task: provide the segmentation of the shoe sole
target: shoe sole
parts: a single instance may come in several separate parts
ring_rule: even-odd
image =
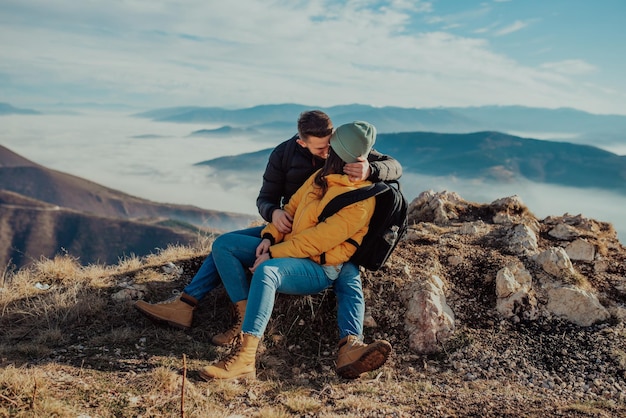
[[[154,315],[149,312],[142,309],[138,306],[134,305],[137,311],[138,311],[152,321],[158,324],[165,324],[175,328],[183,330],[187,330],[192,327],[188,326],[161,318]]]
[[[251,372],[236,376],[228,378],[218,378],[207,374],[202,370],[200,370],[199,373],[200,377],[206,381],[210,381],[219,380],[225,381],[246,380],[256,380],[256,371]]]
[[[374,344],[370,344],[371,347],[357,360],[336,370],[337,374],[342,377],[348,379],[356,379],[363,373],[378,369],[387,361],[392,349],[391,345],[387,342],[379,342]]]

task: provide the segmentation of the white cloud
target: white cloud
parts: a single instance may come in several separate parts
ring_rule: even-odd
[[[556,72],[561,74],[570,75],[584,75],[592,73],[598,69],[596,67],[582,60],[571,59],[573,60],[567,60],[556,62],[549,62],[541,64],[541,68]]]
[[[403,10],[422,13],[425,12],[432,12],[433,8],[432,2],[428,1],[414,0],[389,0],[389,8],[397,10]]]
[[[449,27],[451,26],[460,27],[465,25],[468,23],[485,16],[491,11],[491,7],[484,3],[477,7],[468,9],[460,12],[442,15],[435,15],[431,16],[427,19],[428,23],[433,24],[443,23],[444,25]]]
[[[529,25],[530,22],[526,21],[521,21],[519,20],[495,32],[495,36],[502,36],[510,34],[516,32],[525,28]]]
[[[516,104],[547,107],[570,106],[591,110],[589,97],[600,94],[570,80],[571,73],[550,64],[535,68],[524,66],[502,53],[496,53],[487,40],[477,37],[467,37],[429,30],[418,17],[437,19],[448,25],[463,25],[468,19],[488,13],[489,7],[485,6],[455,15],[432,17],[436,3],[395,0],[381,3],[367,0],[298,2],[245,0],[235,2],[173,1],[78,2],[66,0],[5,0],[0,6],[0,38],[16,40],[5,44],[0,52],[0,77],[6,102],[29,106],[40,95],[39,102],[84,101],[128,103],[147,108],[182,105],[225,106],[245,106],[267,103],[295,102],[316,105],[359,103],[413,107],[448,105]],[[620,102],[598,97],[598,113]],[[519,21],[499,33],[510,33],[530,23]]]

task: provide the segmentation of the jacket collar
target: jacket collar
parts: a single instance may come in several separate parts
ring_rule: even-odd
[[[362,187],[371,184],[371,182],[367,180],[361,180],[354,182],[349,179],[348,175],[344,174],[330,174],[326,176],[326,178],[329,186],[343,186]]]

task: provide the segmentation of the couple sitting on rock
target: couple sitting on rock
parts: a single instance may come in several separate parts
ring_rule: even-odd
[[[360,243],[367,231],[376,204],[373,197],[347,206],[319,224],[317,219],[325,205],[335,196],[380,180],[394,180],[401,176],[401,167],[396,160],[372,150],[376,137],[375,127],[366,122],[352,122],[333,130],[330,118],[320,110],[301,113],[298,123],[298,134],[276,147],[270,156],[257,202],[259,213],[269,224],[221,235],[215,240],[210,253],[190,283],[175,300],[153,305],[139,300],[135,306],[142,313],[152,319],[181,328],[191,327],[194,310],[199,300],[222,282],[235,308],[235,324],[226,331],[213,337],[212,342],[218,345],[235,344],[230,355],[215,364],[202,369],[199,374],[206,379],[228,379],[256,376],[256,351],[270,318],[277,292],[295,295],[316,294],[332,286],[337,296],[340,340],[336,369],[338,375],[351,379],[382,366],[392,350],[388,341],[378,340],[366,345],[362,340],[364,312],[364,299],[358,267],[349,261],[356,248],[346,240],[351,239]]]

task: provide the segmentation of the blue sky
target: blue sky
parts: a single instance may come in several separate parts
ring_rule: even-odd
[[[570,107],[596,113],[626,114],[626,30],[620,28],[626,17],[626,0],[502,0],[468,1],[438,0],[345,1],[253,0],[113,0],[103,1],[49,0],[1,0],[0,5],[0,100],[19,107],[44,108],[60,103],[79,106],[84,103],[121,105],[139,109],[188,105],[242,107],[271,103],[299,103],[315,106],[356,103],[410,107],[506,105],[519,105],[551,108]]]

